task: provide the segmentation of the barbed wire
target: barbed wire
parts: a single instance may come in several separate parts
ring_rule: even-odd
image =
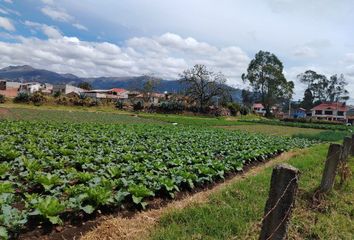
[[[264,223],[265,219],[274,211],[281,201],[287,192],[293,181],[298,180],[298,176],[295,176],[295,177],[291,179],[282,193],[273,206],[264,216],[260,222],[261,224]],[[289,215],[294,205],[294,200],[293,200],[286,213],[281,221],[274,230],[266,239],[266,240],[270,240],[282,225]],[[342,162],[342,157],[343,149],[342,144],[338,151],[336,151],[327,155],[326,162],[338,157],[339,157],[339,163],[341,160]],[[338,164],[336,169],[337,170],[338,168]],[[321,183],[322,185],[322,180]]]

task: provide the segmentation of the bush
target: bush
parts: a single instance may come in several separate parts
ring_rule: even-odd
[[[53,98],[57,98],[61,96],[61,92],[60,91],[56,91],[53,96],[55,97]]]
[[[115,105],[116,108],[119,109],[123,109],[124,104],[123,103],[122,101],[117,101]]]
[[[28,103],[30,102],[30,98],[29,94],[23,92],[19,92],[21,93],[18,93],[16,97],[15,97],[13,101],[16,103]]]
[[[185,108],[185,104],[183,102],[175,101],[169,101],[167,102],[163,102],[158,105],[158,109],[163,112],[168,112],[166,113],[175,112],[182,112]]]
[[[244,106],[241,106],[240,111],[241,115],[246,115],[250,114],[251,110],[251,109],[246,106],[242,105]]]
[[[143,102],[142,101],[138,101],[134,103],[133,106],[134,111],[138,111],[143,110],[144,106]]]
[[[42,92],[36,92],[30,97],[30,101],[36,106],[40,106],[44,104],[47,100],[45,96],[44,96]]]
[[[65,105],[65,106],[69,104],[69,99],[65,96],[60,96],[55,100],[56,104],[61,105]]]
[[[0,104],[3,103],[5,103],[6,100],[4,95],[0,94]]]
[[[229,108],[230,113],[232,116],[236,116],[239,111],[240,111],[241,107],[239,104],[232,102],[233,103],[228,103],[227,106],[228,110]]]

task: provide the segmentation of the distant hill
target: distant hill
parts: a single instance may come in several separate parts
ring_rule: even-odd
[[[58,84],[69,84],[76,85],[83,81],[88,82],[96,89],[124,88],[129,90],[133,90],[141,88],[147,80],[144,76],[135,77],[131,76],[125,77],[109,77],[87,78],[82,78],[70,73],[65,74],[61,74],[54,72],[46,70],[40,69],[36,69],[27,65],[22,66],[11,66],[1,69],[0,70],[0,79],[4,79],[19,82],[32,82],[34,81],[43,83]],[[161,80],[159,85],[155,88],[157,92],[162,92],[166,91],[169,92],[178,93],[182,91],[182,87],[178,80]],[[241,90],[229,87],[232,89],[232,96],[235,101],[241,101]]]

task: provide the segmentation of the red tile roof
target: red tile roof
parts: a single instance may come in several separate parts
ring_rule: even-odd
[[[114,88],[110,90],[113,92],[120,93],[122,93],[127,91],[127,90],[120,88]]]
[[[260,103],[255,103],[254,105],[253,103],[253,108],[259,108],[263,109],[265,107]]]
[[[344,104],[339,102],[333,102],[331,103],[323,103],[313,108],[312,110],[333,110],[344,111],[344,112],[348,111],[348,107]]]

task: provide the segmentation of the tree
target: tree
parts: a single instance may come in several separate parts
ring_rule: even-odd
[[[185,70],[181,75],[181,82],[186,88],[186,95],[190,97],[192,100],[196,101],[198,105],[199,111],[203,111],[208,104],[210,104],[212,99],[216,97],[223,98],[226,96],[230,96],[229,88],[226,84],[226,77],[220,72],[216,73],[209,71],[205,65],[196,65],[191,69]]]
[[[346,100],[345,101],[349,99],[348,93],[349,95],[349,93],[345,88],[348,84],[345,79],[343,74],[342,73],[339,77],[336,73],[335,75],[331,76],[329,82],[329,84],[327,90],[327,100],[331,102],[337,102],[342,100]]]
[[[307,88],[304,93],[304,97],[301,103],[301,107],[307,110],[309,110],[313,107],[314,103],[314,98],[310,89]]]
[[[90,83],[86,82],[82,82],[78,84],[78,87],[85,90],[92,90],[92,85]]]
[[[242,103],[246,106],[250,107],[254,101],[253,96],[251,91],[244,89],[242,91]]]
[[[311,92],[313,96],[314,100],[316,100],[321,101],[321,102],[326,100],[326,90],[329,84],[327,77],[312,70],[307,70],[307,71],[297,76],[301,83],[307,84],[307,90],[308,88]]]
[[[302,83],[307,84],[307,89],[311,92],[313,97],[313,101],[319,102],[323,102],[327,101],[331,102],[345,100],[349,100],[348,92],[345,88],[347,83],[342,73],[339,77],[336,73],[328,79],[325,75],[318,73],[312,70],[308,70],[303,73],[298,75],[298,78]]]
[[[152,74],[149,75],[144,75],[144,77],[146,80],[143,85],[141,90],[140,88],[140,90],[143,94],[144,101],[147,102],[151,100],[151,94],[155,91],[157,86],[160,84],[161,80],[161,79],[156,77]]]
[[[271,116],[271,108],[281,99],[291,99],[293,93],[294,85],[293,81],[287,81],[283,73],[283,65],[281,61],[272,53],[263,51],[259,51],[255,56],[255,57],[250,63],[247,70],[247,74],[242,74],[242,78],[244,82],[248,81],[253,89],[254,92],[260,95],[261,104],[262,103],[266,110],[266,116]]]

